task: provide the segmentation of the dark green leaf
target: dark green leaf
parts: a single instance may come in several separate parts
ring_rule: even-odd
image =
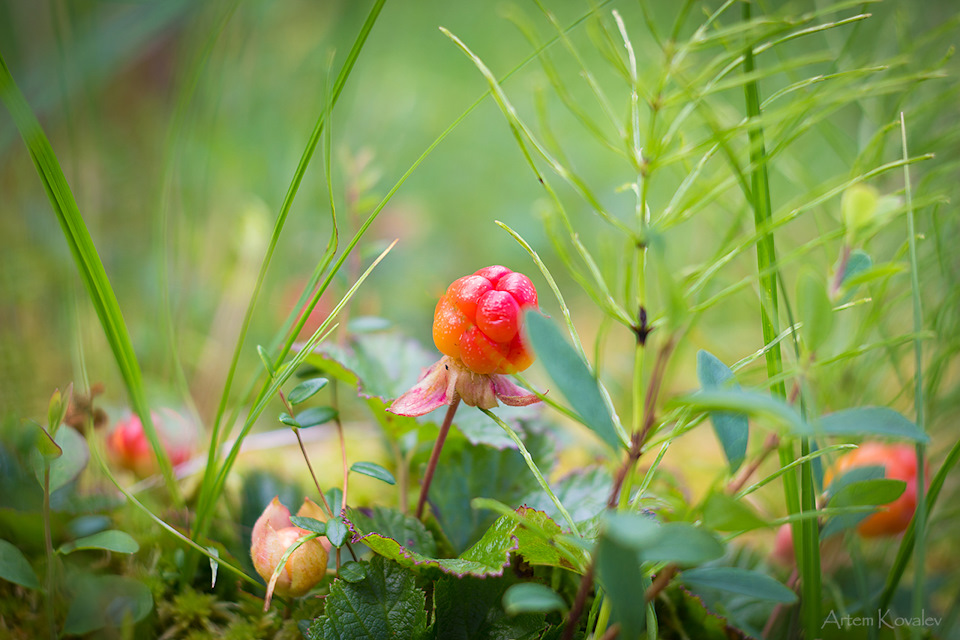
[[[525,613],[515,616],[508,616],[502,604],[505,591],[513,580],[509,578],[485,578],[444,576],[435,583],[436,614],[435,637],[439,639],[490,640],[511,640],[518,638],[538,637],[544,626],[544,615],[535,613]]]
[[[524,316],[531,344],[538,358],[560,391],[580,417],[585,425],[595,432],[605,443],[615,450],[620,450],[623,446],[615,428],[611,415],[602,395],[597,380],[590,369],[580,356],[563,337],[555,324],[536,311],[528,311]]]
[[[800,273],[797,285],[797,306],[802,325],[800,330],[807,348],[811,352],[816,352],[828,339],[832,330],[834,318],[832,304],[829,298],[823,277],[809,266]]]
[[[414,574],[378,556],[374,556],[369,563],[365,563],[366,575],[362,581],[351,583],[344,580],[334,580],[325,601],[324,615],[315,619],[309,630],[308,640],[387,640],[391,638],[417,640],[426,637],[427,623],[426,600],[424,592],[417,588]]]
[[[337,417],[337,411],[331,407],[312,407],[302,412],[297,415],[297,420],[303,428],[308,428],[324,424]]]
[[[150,589],[143,583],[128,577],[112,575],[84,576],[75,586],[75,596],[69,608],[63,630],[64,634],[81,635],[106,627],[120,627],[126,623],[135,623],[146,617],[153,608],[153,599]]]
[[[299,516],[291,516],[290,520],[293,525],[305,530],[323,535],[326,535],[326,523],[314,518]]]
[[[885,407],[861,407],[844,410],[821,416],[817,428],[820,434],[835,436],[879,436],[905,439],[923,443],[930,442],[929,436],[913,423],[895,410]]]
[[[107,530],[63,544],[57,549],[58,553],[65,555],[77,550],[94,549],[100,549],[118,553],[131,554],[139,551],[139,545],[135,539],[125,532],[117,530]]]
[[[782,401],[767,394],[741,389],[713,389],[700,391],[673,399],[670,404],[680,406],[687,406],[704,411],[725,411],[742,413],[770,418],[788,428],[794,435],[805,436],[813,436],[812,431],[796,410]]]
[[[621,624],[620,636],[627,638],[638,638],[645,627],[646,607],[643,603],[642,595],[651,584],[641,567],[641,561],[635,547],[624,544],[619,538],[609,535],[609,529],[602,532],[596,546],[595,557],[595,568],[598,582],[603,587],[611,605],[611,622]]]
[[[497,517],[495,512],[471,509],[471,500],[476,497],[490,498],[516,506],[531,489],[530,473],[522,456],[517,449],[498,449],[483,445],[467,447],[462,440],[454,441],[448,438],[430,489],[429,500],[432,509],[444,532],[453,545],[456,552],[460,552],[480,538]],[[532,456],[541,466],[542,473],[548,473],[550,442],[544,434],[528,434],[525,443]]]
[[[734,567],[702,567],[683,571],[680,575],[680,579],[683,583],[692,588],[712,588],[747,596],[755,599],[787,604],[791,604],[797,601],[797,597],[794,592],[773,578],[763,573],[746,569]]]
[[[357,462],[350,466],[350,471],[358,473],[372,477],[391,485],[395,485],[396,481],[393,475],[385,468],[377,464],[370,462]]]
[[[716,435],[725,453],[731,472],[735,472],[740,467],[746,455],[749,433],[749,423],[746,413],[715,411],[709,414]],[[697,354],[697,374],[702,389],[715,389],[719,388],[740,389],[734,378],[733,371],[712,354],[701,349]]]
[[[714,492],[706,500],[703,510],[703,522],[704,526],[717,531],[746,531],[766,526],[766,522],[755,513],[748,505],[725,494]]]
[[[353,561],[349,561],[341,565],[338,575],[341,579],[349,583],[356,583],[366,579],[366,565],[362,563]]]
[[[341,547],[345,543],[349,531],[343,521],[340,517],[330,519],[326,524],[325,534],[332,545],[337,548]]]
[[[510,615],[515,615],[519,613],[537,612],[548,613],[554,611],[561,611],[566,609],[566,603],[556,592],[543,584],[528,582],[516,584],[507,589],[503,598],[503,605],[506,612]]]
[[[0,578],[31,589],[39,589],[40,586],[34,571],[24,555],[18,548],[8,541],[0,539]]]
[[[291,390],[286,399],[293,405],[301,404],[325,387],[328,383],[327,378],[312,378],[299,384]]]

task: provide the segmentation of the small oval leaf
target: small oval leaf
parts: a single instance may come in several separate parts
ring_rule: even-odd
[[[305,530],[323,535],[326,535],[326,523],[314,518],[299,516],[291,516],[290,519],[293,525]]]
[[[64,555],[80,550],[96,549],[128,554],[136,553],[139,549],[139,545],[135,539],[125,532],[117,530],[107,530],[63,544],[56,551]]]
[[[348,534],[348,530],[341,517],[330,519],[326,524],[326,529],[325,533],[328,539],[333,546],[339,548],[345,543]]]
[[[279,421],[284,424],[294,428],[300,428],[301,426],[297,419],[293,418],[288,413],[284,412],[278,416]]]
[[[566,609],[565,601],[554,591],[545,585],[529,582],[512,585],[505,593],[502,600],[504,609],[508,615],[512,616],[524,613],[548,613],[554,611],[562,611]]]
[[[322,389],[328,384],[328,379],[324,378],[314,378],[303,381],[291,390],[287,397],[288,401],[293,405],[297,405],[302,403],[314,395]]]
[[[709,413],[715,434],[720,442],[729,465],[731,472],[735,472],[741,465],[746,456],[749,434],[749,423],[746,413],[715,411]],[[704,350],[697,352],[697,375],[703,389],[725,388],[740,389],[739,385],[735,382],[732,370],[712,354]]]
[[[396,481],[393,475],[385,468],[375,463],[369,462],[357,462],[350,467],[350,471],[358,473],[372,477],[391,485],[395,485]]]
[[[6,540],[0,539],[0,578],[31,589],[39,589],[40,585],[35,573],[25,556],[16,546]]]
[[[324,424],[337,417],[337,411],[331,407],[313,407],[298,414],[297,420],[303,428],[307,428]]]

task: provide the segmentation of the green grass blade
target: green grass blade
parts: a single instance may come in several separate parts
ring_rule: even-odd
[[[917,504],[913,520],[916,540],[914,554],[914,585],[912,597],[912,612],[915,617],[923,617],[924,596],[926,577],[925,565],[926,549],[927,512],[924,491],[924,481],[916,482]],[[907,214],[908,240],[911,271],[911,292],[913,311],[914,334],[919,335],[923,329],[923,316],[921,302],[915,224],[912,197],[912,188],[909,167],[904,165],[904,179]],[[914,402],[917,427],[924,432],[924,401],[922,340],[918,336],[914,340],[915,378],[915,389]],[[925,478],[925,444],[919,441],[916,445],[917,478],[921,479]],[[902,152],[904,160],[909,157],[908,152],[906,126],[903,112],[900,112],[900,123]],[[918,638],[922,636],[921,630],[912,630],[911,636]]]
[[[119,367],[134,410],[141,419],[145,432],[157,459],[168,490],[176,505],[183,506],[183,499],[173,474],[170,460],[160,441],[151,417],[139,364],[117,299],[93,241],[52,147],[36,117],[17,86],[1,53],[0,55],[0,97],[7,107],[25,143],[51,204],[85,287],[99,319],[111,350]]]

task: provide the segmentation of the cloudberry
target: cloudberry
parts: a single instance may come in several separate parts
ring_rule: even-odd
[[[458,279],[450,285],[436,306],[433,328],[434,341],[438,349],[446,355],[459,360],[472,372],[480,374],[498,374],[519,372],[529,367],[534,360],[522,335],[522,314],[524,310],[538,306],[536,289],[528,277],[502,266],[494,265]]]

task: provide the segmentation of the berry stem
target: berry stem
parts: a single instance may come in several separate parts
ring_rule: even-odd
[[[431,483],[439,458],[444,443],[460,401],[459,395],[454,395],[449,406],[428,463],[421,488],[416,511],[416,518],[421,519]]]

